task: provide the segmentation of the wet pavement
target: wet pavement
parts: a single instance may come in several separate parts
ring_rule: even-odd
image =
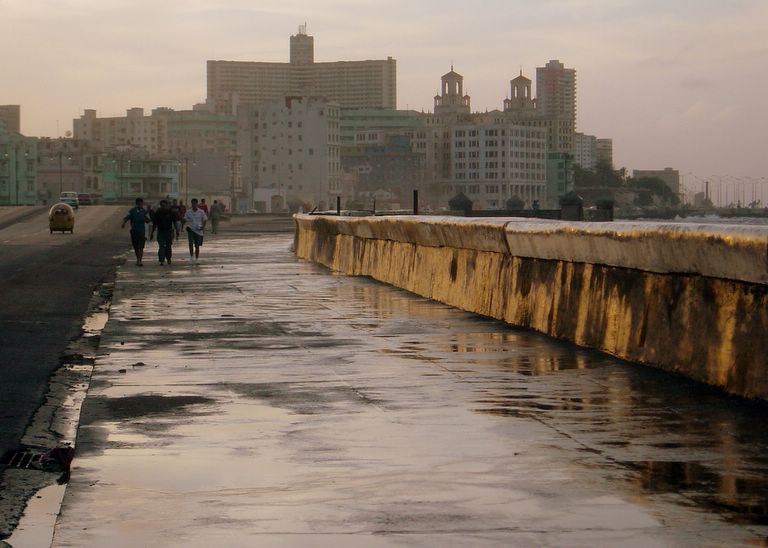
[[[292,256],[290,234],[224,237],[207,242],[199,265],[191,266],[180,256],[171,268],[149,262],[144,268],[122,267],[80,424],[77,454],[54,536],[53,546],[760,546],[768,545],[768,437],[765,406],[745,403],[672,375],[623,362],[459,311],[363,278],[339,276]]]

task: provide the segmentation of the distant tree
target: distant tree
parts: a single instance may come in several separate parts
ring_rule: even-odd
[[[629,186],[638,192],[638,200],[642,194],[648,194],[649,198],[642,198],[643,202],[650,201],[650,203],[640,203],[637,205],[650,205],[656,202],[666,206],[677,206],[681,203],[679,196],[673,192],[671,188],[660,177],[644,177],[637,179],[630,179]]]
[[[634,204],[641,207],[646,207],[654,205],[653,194],[648,190],[637,190],[635,199]]]
[[[296,196],[289,196],[286,201],[289,212],[294,213],[298,212],[302,206],[306,212],[311,210],[310,204],[306,203],[300,198]]]
[[[350,210],[362,210],[365,208],[365,204],[362,199],[357,198],[355,199],[347,200],[345,207]]]
[[[585,169],[578,165],[574,165],[574,184],[576,188],[615,188],[624,186],[626,184],[627,174],[626,168],[621,168],[617,170],[613,169],[610,164],[604,161],[598,161],[594,169]]]
[[[514,195],[506,201],[505,205],[507,210],[522,210],[525,206],[523,199],[516,195]]]
[[[449,200],[448,204],[451,211],[461,211],[468,215],[472,210],[473,202],[462,192],[461,192]]]

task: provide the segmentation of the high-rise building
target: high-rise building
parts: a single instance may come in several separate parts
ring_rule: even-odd
[[[396,108],[396,61],[390,57],[385,60],[374,60],[327,62],[314,62],[314,38],[306,34],[306,26],[301,26],[298,33],[290,37],[290,61],[286,63],[213,60],[207,62],[207,104],[214,112],[222,114],[235,114],[238,104],[257,104],[270,100],[281,100],[286,96],[323,96],[335,101],[343,108]]]
[[[597,139],[594,135],[590,135],[576,132],[574,135],[574,163],[581,167],[582,169],[591,170],[595,168],[597,156]]]
[[[548,143],[550,151],[574,154],[574,134],[576,127],[576,69],[567,69],[559,60],[551,60],[543,67],[538,67],[536,71],[536,108],[540,117],[548,122]]]
[[[21,134],[20,125],[20,105],[0,105],[0,131],[4,130],[7,132]]]
[[[567,69],[559,60],[550,60],[545,66],[537,68],[537,87],[536,85],[538,107],[543,116],[567,116],[575,120],[576,112],[576,69]]]
[[[596,141],[596,161],[599,162],[604,163],[613,169],[614,162],[613,157],[613,143],[611,138],[598,138]]]

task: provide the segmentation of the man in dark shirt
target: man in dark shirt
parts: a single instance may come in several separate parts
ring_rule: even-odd
[[[167,200],[161,200],[159,209],[155,210],[150,240],[157,229],[158,255],[160,265],[164,265],[166,261],[170,266],[172,258],[172,251],[173,235],[175,230],[178,239],[177,217],[173,210],[169,208]]]
[[[136,266],[142,266],[142,260],[144,248],[146,240],[146,223],[151,222],[144,207],[144,203],[142,198],[136,198],[135,203],[135,207],[130,209],[124,218],[121,226],[123,229],[130,220],[131,225],[130,232],[132,245],[137,259]]]

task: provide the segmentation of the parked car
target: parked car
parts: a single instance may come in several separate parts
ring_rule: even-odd
[[[73,191],[64,191],[60,193],[59,201],[66,204],[70,205],[72,208],[77,209],[79,208],[79,204],[78,193]]]
[[[91,195],[87,193],[80,193],[77,195],[80,206],[81,205],[91,205],[94,203],[93,199]]]

